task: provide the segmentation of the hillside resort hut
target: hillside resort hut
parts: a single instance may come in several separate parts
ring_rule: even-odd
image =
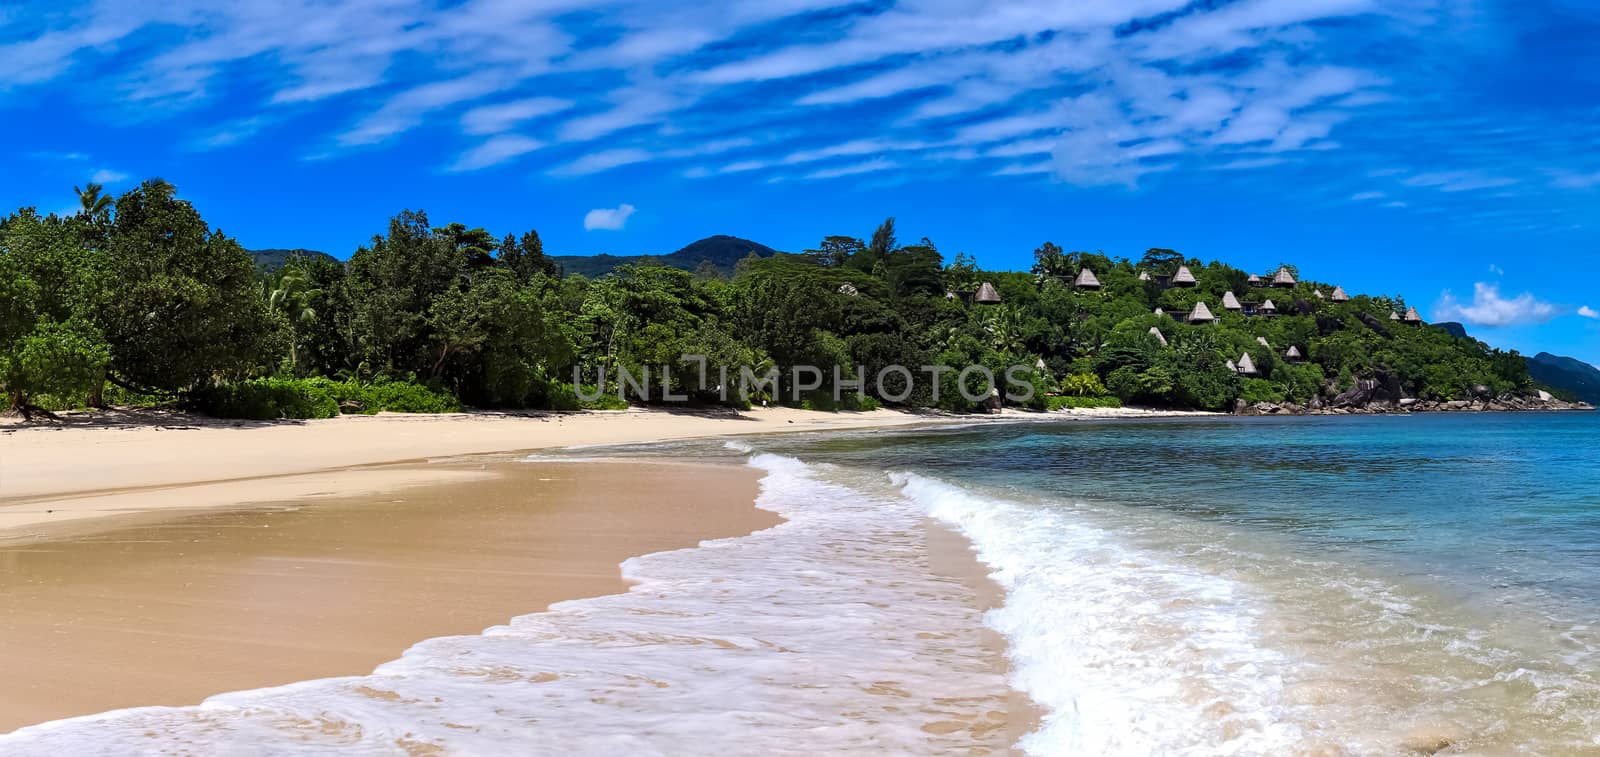
[[[1225,367],[1231,372],[1238,373],[1238,365],[1232,360],[1230,359],[1225,361]]]
[[[1399,313],[1393,311],[1392,310],[1388,320],[1395,321],[1400,321],[1401,317]]]
[[[1187,266],[1180,266],[1177,271],[1170,280],[1170,285],[1176,287],[1192,287],[1197,285],[1197,280]]]
[[[837,290],[839,294],[853,297],[858,295],[858,289],[849,283],[844,283]]]
[[[1159,328],[1153,326],[1149,329],[1149,333],[1157,340],[1162,347],[1168,347],[1168,341]]]
[[[1257,308],[1257,312],[1263,315],[1274,315],[1278,312],[1276,306],[1272,300],[1268,299]]]
[[[1250,287],[1257,288],[1265,286],[1266,282],[1259,276],[1255,274],[1251,274],[1248,278],[1247,282]]]
[[[974,302],[981,304],[998,304],[1003,300],[991,282],[984,281],[980,286],[974,296]]]
[[[1423,322],[1423,320],[1415,307],[1410,307],[1404,317],[1404,321],[1407,323],[1419,324]]]
[[[1284,288],[1293,288],[1297,283],[1296,279],[1287,266],[1284,266],[1279,269],[1274,276],[1271,283],[1273,287]]]
[[[949,300],[956,300],[960,297],[953,291],[947,291],[945,294],[945,298]]]
[[[1320,300],[1325,300],[1326,297],[1320,288],[1314,288],[1313,291],[1315,297]]]
[[[1297,362],[1302,361],[1303,357],[1297,346],[1291,346],[1285,353],[1285,358],[1291,362]]]
[[[1271,347],[1270,343],[1266,339],[1265,337],[1257,337],[1257,343],[1266,348],[1270,349]]]
[[[1258,371],[1252,359],[1247,352],[1242,354],[1240,358],[1237,362],[1237,372],[1242,375],[1251,376],[1258,375]]]
[[[1228,310],[1235,311],[1241,311],[1243,308],[1240,302],[1232,292],[1229,291],[1224,293],[1222,300],[1223,307]]]
[[[1330,298],[1333,302],[1340,303],[1350,301],[1350,297],[1341,286],[1336,286],[1332,293]]]
[[[1161,316],[1165,316],[1166,314],[1162,308],[1158,307],[1153,311],[1154,315]]]
[[[1142,282],[1147,282],[1151,280],[1151,277],[1149,273],[1145,271],[1141,271],[1138,276],[1138,280]]]
[[[1211,311],[1203,301],[1196,303],[1186,320],[1190,323],[1214,323],[1216,320]]]
[[[1083,268],[1075,279],[1074,284],[1074,288],[1096,290],[1100,288],[1101,284],[1093,271],[1088,268]]]

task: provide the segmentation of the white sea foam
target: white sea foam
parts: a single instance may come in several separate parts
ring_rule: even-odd
[[[1292,661],[1264,644],[1257,627],[1258,606],[1246,586],[1119,543],[1113,536],[1063,512],[981,496],[949,484],[913,474],[895,475],[906,496],[968,535],[1007,593],[1004,607],[991,611],[987,620],[1010,640],[1016,685],[1049,710],[1042,729],[1028,737],[1022,746],[1034,754],[1265,754],[1279,752],[1305,740],[1301,728],[1273,717],[1284,670]]]
[[[628,560],[623,571],[640,582],[626,594],[567,602],[477,635],[428,640],[367,676],[324,680],[217,696],[196,707],[132,709],[39,725],[0,737],[0,753],[32,755],[150,752],[177,754],[423,754],[435,749],[457,754],[690,754],[963,753],[1003,749],[1007,688],[983,632],[972,588],[929,569],[923,516],[899,497],[870,497],[815,477],[815,470],[793,459],[762,455],[751,462],[767,471],[759,503],[789,520],[761,533]]]

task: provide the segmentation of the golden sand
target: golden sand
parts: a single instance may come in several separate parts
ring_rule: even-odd
[[[229,484],[299,494],[288,503],[222,510],[184,511],[141,507],[138,497],[159,497],[152,491],[124,501],[137,513],[37,537],[0,539],[0,729],[129,706],[193,704],[212,694],[324,677],[367,673],[423,638],[474,633],[558,601],[623,591],[619,563],[630,556],[692,546],[702,540],[743,534],[776,524],[777,516],[754,508],[757,472],[742,467],[645,463],[475,463],[401,467],[307,477],[287,489],[272,480]],[[315,496],[315,486],[331,491],[377,487],[379,480],[410,482],[410,488],[361,496]],[[191,504],[201,499],[191,490],[175,495]]]

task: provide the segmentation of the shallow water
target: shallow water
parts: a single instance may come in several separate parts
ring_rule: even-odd
[[[1043,727],[1022,745],[1038,754],[1403,754],[1447,748],[1453,753],[1593,754],[1600,749],[1600,431],[1600,415],[1575,414],[1303,419],[1240,419],[1013,425],[964,430],[774,441],[772,448],[816,462],[883,470],[906,498],[969,535],[1010,596],[987,620],[1009,637],[1019,672],[1013,682],[1050,710]]]

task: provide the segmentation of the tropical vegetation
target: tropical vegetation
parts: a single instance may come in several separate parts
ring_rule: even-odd
[[[1042,244],[1030,271],[985,271],[966,253],[947,258],[929,238],[903,243],[891,218],[865,238],[831,235],[801,254],[750,254],[730,273],[714,265],[691,270],[637,261],[595,278],[565,274],[532,229],[502,236],[459,223],[436,225],[422,211],[403,211],[346,262],[295,254],[277,271],[259,270],[237,241],[209,225],[172,185],[156,178],[111,200],[96,184],[81,190],[82,210],[67,217],[22,209],[0,221],[0,383],[14,412],[103,405],[109,396],[180,402],[222,415],[253,418],[324,417],[342,412],[443,411],[460,407],[533,408],[617,407],[617,382],[650,369],[651,383],[628,399],[648,403],[679,395],[696,403],[788,402],[823,408],[894,406],[972,410],[980,406],[957,390],[982,378],[952,370],[909,383],[887,366],[985,366],[998,376],[1014,365],[1035,391],[1024,403],[1038,409],[1133,404],[1223,410],[1244,402],[1312,403],[1368,380],[1395,387],[1406,396],[1441,399],[1527,390],[1530,380],[1522,357],[1431,328],[1389,320],[1408,306],[1400,296],[1357,296],[1339,303],[1315,296],[1330,287],[1303,279],[1292,289],[1252,288],[1247,271],[1157,248],[1132,261]],[[757,396],[726,395],[726,377],[704,382],[683,355],[704,355],[706,365],[780,371],[785,388]],[[839,367],[797,398],[789,390],[791,366]],[[1248,316],[1220,305],[1225,291],[1252,308],[1272,297],[1281,314]],[[1220,322],[1190,325],[1177,317],[1205,301]],[[1181,265],[1194,273],[1191,288],[1162,285]],[[987,281],[1001,302],[979,302],[973,295]],[[1083,270],[1093,271],[1098,288],[1073,286]],[[1256,371],[1242,375],[1235,364],[1248,353]],[[835,400],[835,382],[851,387]]]

